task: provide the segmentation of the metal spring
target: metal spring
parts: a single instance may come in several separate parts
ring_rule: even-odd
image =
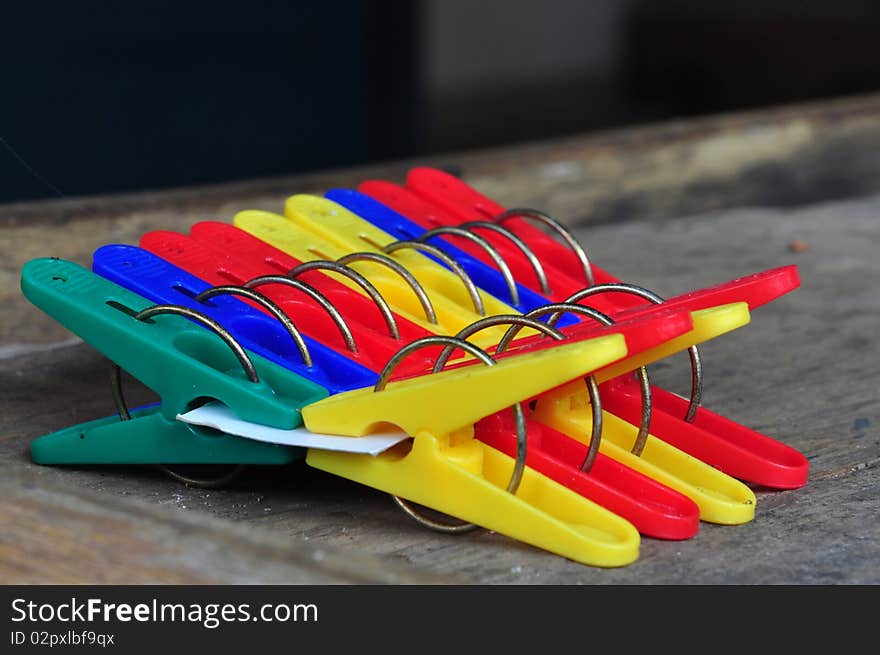
[[[414,292],[421,305],[429,323],[436,325],[438,321],[434,308],[427,294],[422,286],[409,270],[396,261],[386,255],[374,252],[365,251],[348,254],[336,260],[340,264],[345,265],[358,261],[367,261],[385,266],[399,275],[410,287]]]
[[[664,299],[652,291],[639,286],[627,283],[606,283],[581,290],[571,295],[565,302],[570,303],[575,303],[588,296],[607,292],[621,292],[633,294],[657,304],[662,304]],[[692,345],[688,350],[692,370],[691,393],[689,405],[684,420],[688,422],[693,422],[702,399],[702,364],[697,345]]]
[[[384,367],[374,387],[374,392],[379,392],[385,387],[392,372],[405,357],[419,349],[435,345],[443,345],[461,348],[489,366],[496,364],[495,360],[482,349],[462,339],[455,337],[432,335],[415,340],[399,350]],[[405,499],[392,495],[393,501],[409,516],[419,523],[431,529],[446,533],[459,534],[480,528],[473,523],[463,522],[456,524],[442,523],[423,516]],[[525,419],[520,402],[512,406],[515,415],[518,447],[515,468],[507,489],[511,493],[516,493],[521,479],[521,472],[525,465],[527,435]]]
[[[312,359],[305,342],[301,334],[287,314],[282,311],[279,306],[262,294],[244,286],[225,285],[212,287],[198,294],[194,299],[198,302],[204,302],[213,297],[226,294],[244,297],[260,304],[268,310],[276,319],[280,321],[295,343],[304,364],[310,368],[313,364]]]
[[[542,292],[548,296],[552,293],[545,270],[539,259],[525,241],[516,234],[503,226],[487,221],[470,221],[459,224],[457,227],[471,231],[478,229],[483,229],[494,232],[503,236],[512,242],[514,246],[520,250],[529,262],[535,273],[541,287]]]
[[[367,293],[377,306],[385,322],[391,336],[396,340],[400,340],[400,334],[396,319],[390,307],[385,299],[372,283],[368,281],[365,277],[353,269],[340,263],[328,260],[313,260],[301,264],[291,269],[286,275],[293,279],[306,272],[316,270],[326,270],[346,276],[361,287]]]
[[[402,240],[388,244],[382,248],[383,252],[390,254],[402,249],[412,249],[431,254],[447,264],[450,268],[462,281],[470,297],[476,312],[481,316],[486,316],[484,304],[477,288],[468,274],[460,264],[446,253],[435,246],[417,241]]]
[[[427,231],[418,237],[417,241],[423,242],[433,237],[448,234],[467,239],[483,248],[495,263],[505,280],[510,298],[513,305],[518,305],[520,301],[519,292],[515,279],[507,263],[498,251],[484,238],[464,228],[453,226],[442,226]]]
[[[461,339],[466,339],[482,330],[500,325],[510,325],[516,328],[517,333],[523,327],[530,327],[541,332],[546,336],[550,336],[557,340],[563,340],[566,336],[555,328],[527,315],[494,315],[474,322],[462,329],[454,336]],[[517,456],[512,479],[517,481],[517,487],[522,476],[525,460],[525,442],[517,441]],[[437,372],[443,368],[454,350],[453,346],[447,346],[439,354],[432,372]],[[595,382],[591,384],[588,377],[587,386],[591,400],[597,407],[601,406],[597,386]],[[597,424],[594,420],[594,428],[592,436],[597,442],[601,439],[601,419]],[[504,349],[500,343],[495,352],[501,353]],[[505,336],[511,331],[507,330]]]
[[[529,218],[540,222],[549,227],[561,237],[577,256],[585,275],[588,285],[591,286],[595,284],[592,268],[585,251],[571,232],[560,222],[544,212],[530,208],[515,208],[503,212],[492,219],[496,222],[501,223],[514,218]]]
[[[259,378],[253,363],[244,348],[220,323],[202,313],[187,307],[176,305],[155,305],[135,314],[134,318],[141,321],[148,320],[153,316],[164,314],[176,314],[195,320],[216,333],[227,344],[241,364],[248,379],[252,382],[259,382]],[[239,477],[246,465],[232,465],[229,470],[221,475],[209,478],[196,478],[176,471],[167,465],[161,464],[157,466],[171,477],[186,484],[206,488],[215,488],[226,484]],[[114,401],[121,420],[126,421],[132,418],[124,398],[121,380],[121,368],[113,363],[111,371],[111,381]]]
[[[328,314],[334,322],[342,336],[347,348],[352,352],[357,353],[357,347],[349,325],[336,308],[325,296],[312,287],[299,280],[282,275],[266,275],[254,278],[246,282],[243,286],[247,289],[252,289],[259,286],[276,283],[292,287],[301,291],[316,301]]]
[[[638,368],[642,406],[639,429],[631,452],[639,457],[642,453],[649,435],[652,412],[652,401],[650,384],[646,367],[642,366]],[[533,316],[552,314],[547,323],[553,326],[565,311],[580,314],[592,318],[601,324],[608,326],[615,323],[613,319],[596,309],[573,303],[565,302],[561,303],[554,303],[534,310],[526,315]],[[596,455],[591,440],[591,447],[586,460],[582,466],[582,470],[589,470]],[[596,412],[594,406],[593,415],[594,422]]]

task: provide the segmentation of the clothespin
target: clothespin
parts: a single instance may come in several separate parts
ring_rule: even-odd
[[[367,386],[373,383],[375,377],[372,371],[352,357],[347,357],[313,339],[285,314],[285,308],[273,303],[260,293],[263,287],[252,289],[235,285],[213,286],[143,249],[130,245],[113,244],[100,247],[93,253],[93,272],[156,304],[184,306],[202,313],[218,322],[245,348],[323,387],[331,394]],[[257,311],[254,307],[261,307],[265,312]],[[242,301],[249,300],[253,306]]]
[[[571,275],[554,263],[554,259],[535,249],[507,224],[497,223],[491,213],[480,211],[481,202],[476,210],[467,202],[473,198],[472,188],[462,189],[457,178],[452,178],[456,183],[449,181],[447,177],[438,175],[442,190],[435,190],[433,184],[427,189],[406,187],[380,180],[369,180],[358,185],[359,191],[373,198],[427,230],[449,227],[465,229],[484,238],[500,254],[519,283],[557,302],[561,302],[588,284],[584,274]],[[470,241],[451,234],[443,234],[442,239],[489,265],[495,265],[485,251]],[[593,280],[608,280],[598,269],[594,273]],[[609,313],[609,308],[597,306],[602,312]],[[414,181],[420,181],[420,177],[414,176]]]
[[[406,188],[441,208],[445,218],[460,224],[476,220],[500,223],[521,238],[545,267],[547,277],[551,282],[551,291],[546,293],[559,302],[586,286],[618,281],[608,272],[589,260],[583,250],[568,231],[541,212],[534,210],[507,210],[463,181],[441,170],[425,167],[416,167],[409,171],[406,181]],[[528,221],[526,217],[559,231],[566,243],[561,243]],[[615,298],[615,309],[641,304],[637,298]],[[598,308],[609,314],[613,311],[610,307]],[[497,234],[492,237],[493,244],[500,240]]]
[[[160,405],[133,412],[129,421],[118,415],[69,428],[35,439],[30,450],[35,462],[45,464],[284,464],[302,458],[303,450],[207,432],[176,421],[176,416],[209,398],[219,400],[234,410],[242,419],[281,428],[292,428],[301,424],[301,407],[328,395],[324,388],[241,347],[220,325],[188,311],[181,315],[164,315],[174,308],[158,306],[72,262],[50,258],[30,260],[22,269],[21,286],[24,295],[34,304],[160,395]],[[198,319],[217,333],[213,333],[186,319]]]
[[[639,533],[629,522],[527,466],[521,458],[515,459],[473,438],[473,423],[484,416],[558,385],[561,381],[579,377],[608,362],[607,357],[619,358],[626,352],[622,337],[605,337],[601,339],[619,339],[615,353],[611,341],[600,350],[585,351],[582,343],[560,344],[553,348],[498,362],[492,369],[530,358],[536,365],[527,372],[522,368],[498,377],[500,384],[473,386],[469,392],[457,386],[447,388],[455,394],[439,398],[429,376],[393,383],[379,391],[347,392],[304,408],[306,425],[315,432],[330,432],[357,436],[367,434],[374,426],[390,423],[404,429],[413,439],[375,457],[310,449],[306,461],[309,465],[392,494],[401,506],[415,519],[419,514],[404,501],[410,501],[469,522],[444,528],[423,519],[419,521],[453,532],[481,526],[585,564],[608,567],[628,565],[638,557]],[[421,407],[408,395],[406,402],[394,396],[396,386],[414,382],[422,387]],[[476,368],[467,367],[433,374],[441,377]]]

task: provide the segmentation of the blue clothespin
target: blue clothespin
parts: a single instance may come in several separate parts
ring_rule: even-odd
[[[195,298],[213,288],[210,284],[146,250],[135,246],[111,244],[97,249],[93,255],[93,272],[154,302],[162,304],[179,304],[199,311],[219,321],[243,346],[325,388],[331,394],[372,385],[376,376],[371,370],[304,334],[300,335],[311,358],[311,366],[306,365],[281,317],[274,317],[250,306],[231,293],[212,295],[202,303]]]

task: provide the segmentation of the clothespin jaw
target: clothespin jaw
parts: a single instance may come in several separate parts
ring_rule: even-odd
[[[310,449],[306,461],[312,466],[432,508],[586,564],[609,567],[627,565],[638,557],[639,537],[636,527],[621,517],[526,466],[515,494],[505,489],[516,467],[513,459],[473,438],[473,421],[506,405],[531,397],[572,377],[579,377],[605,362],[625,355],[624,338],[619,334],[580,342],[562,343],[555,348],[517,354],[489,367],[474,365],[392,383],[379,392],[351,392],[316,403],[304,409],[305,426],[312,431],[359,435],[389,423],[403,427],[414,439],[374,457]],[[341,413],[333,398],[344,404],[346,415]]]
[[[595,502],[632,523],[641,534],[655,538],[673,540],[688,539],[698,533],[700,519],[700,507],[686,495],[675,490],[599,451],[588,471],[582,468],[589,455],[589,446],[533,419],[528,419],[528,445],[526,465]],[[517,447],[515,429],[511,413],[503,411],[479,421],[475,427],[475,438],[511,457],[515,457]]]
[[[106,462],[109,457],[102,448],[113,446],[115,463],[140,463],[144,451],[157,455],[153,463],[181,463],[177,453],[187,450],[178,444],[165,453],[159,446],[178,440],[191,440],[200,434],[174,420],[177,415],[210,398],[224,402],[243,419],[289,429],[301,423],[301,407],[327,395],[327,390],[242,348],[241,352],[252,368],[247,374],[239,366],[243,363],[219,336],[180,316],[155,315],[144,321],[135,317],[154,304],[72,262],[48,258],[31,260],[22,268],[21,289],[30,301],[160,395],[161,406],[125,422],[112,418],[92,426],[95,434],[74,429],[41,442],[37,454],[45,463],[54,457],[48,451],[54,447],[60,463]],[[195,449],[200,455],[198,463],[227,463],[233,457],[238,464],[256,459],[270,463],[291,459],[289,454],[278,455],[275,448],[238,443],[229,451],[230,440],[217,439],[210,450]],[[131,446],[132,434],[141,437],[156,434],[153,446]],[[265,454],[241,459],[239,449],[248,447]],[[82,456],[70,456],[71,449],[80,449]]]
[[[652,435],[739,480],[772,488],[797,488],[807,483],[808,461],[801,453],[787,445],[702,407],[697,410],[692,420],[683,420],[688,413],[688,401],[652,385],[653,410],[651,419]],[[748,323],[750,315],[745,301],[693,311],[694,328],[684,335],[670,339],[656,347],[647,349],[596,372],[596,381],[608,383],[603,386],[607,400],[603,405],[603,409],[628,422],[638,423],[643,408],[638,383],[625,375],[636,366],[647,365]],[[579,395],[581,404],[585,398],[583,389],[575,384],[570,384],[542,397],[541,402],[552,403],[552,396]],[[781,270],[768,274],[786,288],[791,280],[791,270]],[[619,316],[645,316],[645,310],[624,311]],[[730,289],[722,289],[709,297],[724,298]],[[686,302],[672,302],[671,307],[689,306]],[[666,308],[665,303],[654,308]]]
[[[649,434],[644,450],[637,456],[630,451],[637,438],[638,426],[603,410],[603,435],[599,452],[687,496],[699,506],[701,520],[717,524],[736,525],[751,521],[755,516],[756,498],[754,492],[745,484],[671,445]],[[591,408],[586,398],[579,395],[560,396],[548,394],[541,398],[535,407],[532,416],[537,421],[581,442],[588,442],[592,420]]]
[[[32,461],[42,465],[160,464],[171,465],[178,464],[283,465],[304,459],[305,453],[303,449],[245,439],[168,419],[157,406],[131,411],[131,420],[123,420],[117,414],[68,427],[35,439],[30,446]]]
[[[702,407],[697,412],[692,423],[680,419],[687,414],[689,400],[663,389],[652,387],[652,400],[654,411],[652,415],[652,432],[671,444],[737,479],[756,485],[777,489],[795,489],[806,485],[810,463],[803,454],[790,446]],[[605,396],[604,409],[626,421],[638,421],[637,409],[640,401],[638,386],[622,377],[607,383],[613,386]]]

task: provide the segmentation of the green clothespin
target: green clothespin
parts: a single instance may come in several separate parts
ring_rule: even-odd
[[[304,458],[304,449],[255,441],[189,425],[176,420],[176,416],[210,400],[222,401],[244,420],[289,430],[302,424],[301,408],[328,395],[326,389],[240,346],[219,324],[184,307],[154,304],[140,296],[70,261],[44,257],[24,264],[20,284],[26,298],[161,396],[161,404],[132,412],[130,420],[112,416],[73,426],[39,437],[31,445],[32,459],[41,464],[284,464]],[[205,330],[195,320],[214,330]]]

